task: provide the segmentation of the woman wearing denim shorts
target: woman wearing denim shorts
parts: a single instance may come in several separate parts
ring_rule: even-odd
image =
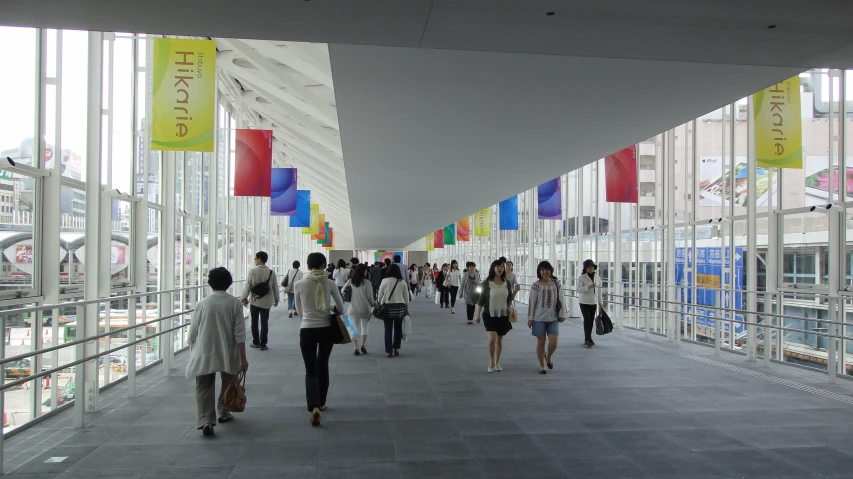
[[[553,278],[554,268],[548,261],[541,261],[537,267],[537,274],[538,280],[531,287],[528,311],[528,326],[537,340],[536,350],[540,374],[547,374],[547,369],[553,369],[552,357],[557,348],[559,331],[559,323],[565,321],[565,310],[563,306],[563,302],[561,285]],[[546,336],[548,341],[547,355],[545,350]]]

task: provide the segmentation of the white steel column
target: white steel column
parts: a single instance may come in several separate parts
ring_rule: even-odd
[[[676,268],[675,261],[675,198],[676,194],[675,187],[675,131],[672,129],[668,131],[667,159],[665,167],[666,178],[665,182],[666,216],[666,246],[663,257],[666,263],[665,297],[668,302],[665,309],[667,317],[667,336],[669,340],[678,343],[680,339],[680,326],[674,303],[677,301],[677,289],[675,285]]]
[[[163,151],[162,155],[161,178],[161,203],[163,207],[161,219],[160,238],[159,242],[160,248],[160,290],[170,290],[175,288],[175,256],[176,232],[175,228],[176,216],[176,156],[175,152]],[[160,351],[164,366],[164,375],[168,377],[171,366],[171,333],[159,336]],[[159,316],[172,315],[176,306],[171,293],[160,294],[159,302],[160,307]],[[168,329],[172,321],[168,321],[161,324],[159,330]],[[183,256],[180,263],[184,263]]]
[[[747,361],[756,361],[756,323],[757,296],[755,292],[757,285],[757,249],[756,206],[757,196],[751,194],[747,206],[747,253],[744,258],[747,274],[747,314],[745,319],[748,323],[747,328],[747,343],[746,347]],[[747,125],[748,147],[748,191],[756,191],[756,153],[754,131],[753,98],[749,96],[747,106],[748,114]],[[730,346],[734,348],[734,326],[730,332]],[[734,242],[734,223],[731,223],[731,241]],[[736,163],[733,149],[732,154],[732,166]],[[730,202],[734,203],[734,197]]]
[[[101,109],[103,34],[98,32],[89,32],[88,37],[87,126],[86,167],[86,212],[85,233],[86,243],[84,294],[85,301],[98,299],[99,289],[99,270],[100,250],[99,219],[101,212]],[[83,412],[96,412],[98,408],[98,360],[93,360],[75,368],[75,387],[77,392],[75,402],[75,427],[83,427]],[[85,306],[82,321],[78,320],[78,335],[82,332],[84,337],[98,335],[99,310],[98,305],[93,303]],[[97,353],[98,342],[94,341],[82,347],[77,346],[77,359]]]

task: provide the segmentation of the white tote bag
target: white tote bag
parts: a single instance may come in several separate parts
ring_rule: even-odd
[[[411,317],[407,315],[404,319],[402,327],[402,339],[407,342],[411,334],[412,330],[412,322]]]

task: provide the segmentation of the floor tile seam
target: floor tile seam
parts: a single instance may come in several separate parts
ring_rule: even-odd
[[[800,383],[795,381],[774,376],[761,372],[692,354],[682,351],[677,350],[634,338],[627,337],[623,335],[616,335],[620,340],[642,345],[662,352],[726,370],[747,376],[777,384],[851,405],[853,405],[853,397]]]

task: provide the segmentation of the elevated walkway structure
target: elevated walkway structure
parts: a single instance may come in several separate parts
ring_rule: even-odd
[[[852,433],[853,385],[843,381],[827,385],[825,374],[776,364],[764,368],[731,355],[713,357],[713,349],[684,342],[676,344],[626,328],[599,338],[592,350],[582,346],[581,324],[575,319],[561,325],[560,346],[554,358],[555,368],[546,375],[538,375],[533,340],[522,316],[505,339],[501,373],[489,373],[483,325],[466,325],[463,306],[453,315],[421,297],[413,303],[414,332],[397,358],[388,359],[382,353],[383,323],[372,319],[367,356],[353,356],[351,345],[335,346],[331,361],[332,383],[328,410],[319,429],[309,426],[303,388],[304,371],[298,345],[299,318],[288,319],[281,307],[272,313],[269,351],[249,350],[248,408],[231,423],[217,426],[215,438],[205,438],[195,428],[194,383],[183,376],[184,355],[178,355],[168,378],[154,371],[139,377],[137,397],[121,400],[121,388],[114,388],[113,400],[105,394],[100,412],[86,415],[84,429],[73,429],[70,412],[63,412],[6,440],[6,469],[12,477],[39,478],[93,477],[346,478],[518,478],[523,477],[612,478],[775,478],[846,477],[853,454],[848,440]]]

